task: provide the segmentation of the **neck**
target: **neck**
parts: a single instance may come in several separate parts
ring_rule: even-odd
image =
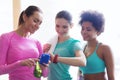
[[[98,40],[91,40],[93,41],[88,41],[87,45],[88,47],[91,46],[96,46],[97,43],[98,45]]]
[[[58,42],[63,42],[71,37],[69,36],[59,36],[58,38]]]
[[[17,34],[23,37],[29,37],[30,36],[29,32],[27,32],[24,28],[24,26],[19,26],[19,27],[16,31]]]

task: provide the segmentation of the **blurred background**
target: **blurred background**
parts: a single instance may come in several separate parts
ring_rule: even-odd
[[[53,36],[56,34],[54,27],[55,27],[54,23],[55,15],[61,10],[67,10],[72,13],[74,25],[74,28],[72,29],[70,34],[75,38],[80,40],[83,41],[80,34],[80,26],[78,25],[79,17],[79,16],[82,11],[89,10],[96,10],[104,14],[105,18],[105,31],[99,37],[100,40],[111,46],[113,53],[115,64],[115,80],[119,80],[120,78],[120,76],[118,76],[120,73],[120,50],[120,30],[119,25],[120,13],[119,6],[120,8],[119,0],[0,0],[0,14],[1,12],[0,19],[0,34],[5,33],[3,32],[8,32],[17,28],[18,18],[20,13],[30,5],[35,5],[39,7],[43,10],[44,16],[43,22],[38,31],[33,35],[31,36],[39,40],[43,44]],[[70,71],[73,77],[73,80],[77,80],[77,73],[78,67],[73,67],[75,66],[71,67]],[[8,76],[7,74],[5,75],[0,75],[0,80],[8,80]],[[42,80],[46,80],[44,77]],[[0,56],[2,56],[1,54]]]

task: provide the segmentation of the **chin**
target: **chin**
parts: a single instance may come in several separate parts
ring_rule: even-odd
[[[34,34],[36,32],[30,32],[30,34]]]
[[[85,41],[87,41],[87,39],[82,39]]]
[[[37,31],[31,31],[32,34],[36,32]]]

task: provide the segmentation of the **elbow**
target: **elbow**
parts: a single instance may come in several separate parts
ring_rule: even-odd
[[[86,61],[87,60],[83,61],[83,65],[81,66],[86,66]]]
[[[86,61],[83,61],[80,66],[86,66]]]
[[[47,67],[46,69],[42,70],[42,75],[43,77],[47,77],[49,72],[48,68]]]
[[[85,55],[81,58],[81,59],[83,63],[82,67],[83,66],[86,66],[87,62]]]
[[[82,60],[80,62],[80,66],[86,66],[86,64],[87,62],[85,57],[83,57],[79,60]]]

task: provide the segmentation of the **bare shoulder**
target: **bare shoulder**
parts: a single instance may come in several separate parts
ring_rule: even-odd
[[[101,43],[100,47],[104,50],[106,51],[108,49],[109,51],[110,47],[108,44]]]
[[[104,51],[111,50],[110,46],[106,44],[102,43],[101,42],[100,48]]]
[[[102,43],[100,46],[100,48],[105,58],[105,56],[109,57],[108,56],[112,55],[112,51],[110,46],[107,44]]]

